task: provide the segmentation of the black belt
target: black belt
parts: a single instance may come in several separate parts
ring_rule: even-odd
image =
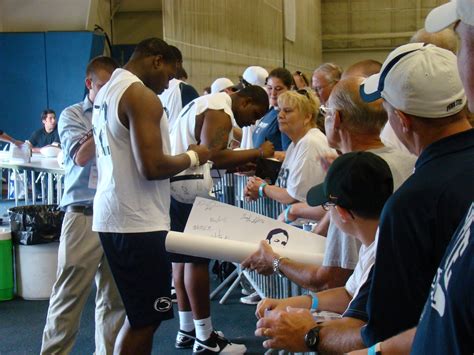
[[[197,180],[204,179],[204,175],[202,174],[192,174],[190,175],[182,175],[174,176],[170,178],[170,182],[173,182],[187,180]]]
[[[93,206],[89,205],[90,206],[78,205],[70,205],[66,207],[66,212],[81,213],[87,216],[89,216],[93,215]]]

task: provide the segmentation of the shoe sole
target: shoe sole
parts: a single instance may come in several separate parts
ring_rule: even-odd
[[[183,346],[175,344],[175,348],[178,349],[192,349],[194,344],[194,341],[193,343],[187,346],[184,346],[183,344]]]

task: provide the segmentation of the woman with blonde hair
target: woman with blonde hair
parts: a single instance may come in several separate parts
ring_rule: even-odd
[[[306,194],[311,187],[324,182],[325,170],[321,163],[321,158],[329,154],[335,154],[334,150],[329,147],[326,137],[316,126],[316,118],[319,111],[319,100],[311,90],[288,91],[279,95],[278,100],[279,113],[278,118],[279,129],[291,139],[291,143],[288,148],[276,184],[271,186],[265,181],[257,177],[253,177],[249,179],[245,192],[247,198],[253,200],[265,196],[286,205],[290,208],[294,202],[306,202]]]

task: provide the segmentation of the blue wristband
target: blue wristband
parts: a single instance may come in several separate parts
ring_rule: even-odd
[[[368,355],[376,355],[376,345],[378,344],[376,344],[372,345],[369,349],[368,347]]]
[[[292,205],[291,205],[287,206],[287,207],[284,212],[284,222],[288,224],[288,223],[292,223],[291,222],[288,217],[289,214],[291,209]]]
[[[265,196],[264,191],[265,186],[269,185],[265,182],[264,182],[259,186],[258,191],[259,197],[263,197]]]
[[[312,301],[311,310],[317,311],[315,310],[317,310],[319,301],[317,296],[316,295],[316,294],[311,293]]]

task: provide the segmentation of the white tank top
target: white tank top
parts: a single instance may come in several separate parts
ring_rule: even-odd
[[[131,149],[130,132],[120,121],[118,115],[118,105],[123,94],[130,85],[137,82],[142,83],[140,79],[130,72],[123,69],[116,69],[109,81],[96,96],[93,112],[93,126],[97,160],[98,174],[97,190],[94,201],[93,230],[99,232],[136,233],[169,230],[170,224],[169,212],[170,196],[170,190],[169,179],[152,181],[146,180],[139,172]],[[163,152],[170,155],[170,143],[166,115],[160,119],[160,124]]]
[[[183,81],[176,79],[171,79],[169,83],[168,87],[159,97],[167,114],[169,125],[170,130],[171,130],[180,113],[182,109],[182,104],[181,91],[179,86]]]
[[[195,137],[195,129],[196,117],[208,109],[217,110],[223,110],[229,117],[233,127],[237,125],[231,108],[232,102],[230,96],[225,93],[216,93],[202,96],[194,100],[184,107],[179,114],[179,118],[171,129],[172,153],[174,155],[186,152],[189,145],[198,143]],[[232,135],[232,129],[229,136],[229,142]]]

